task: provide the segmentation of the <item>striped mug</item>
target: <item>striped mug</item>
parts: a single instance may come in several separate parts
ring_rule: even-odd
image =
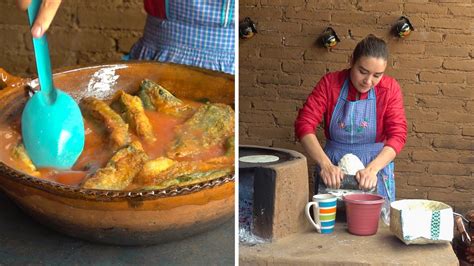
[[[316,229],[319,233],[326,234],[332,233],[334,230],[336,214],[337,197],[333,195],[329,194],[319,194],[313,196],[313,200],[310,202],[308,202],[305,208],[305,212],[306,216],[310,222]],[[310,207],[313,206],[314,221],[310,214]]]

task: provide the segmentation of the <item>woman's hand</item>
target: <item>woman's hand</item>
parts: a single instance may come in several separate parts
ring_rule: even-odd
[[[366,168],[357,172],[355,177],[359,184],[359,188],[365,190],[369,190],[377,186],[377,175],[378,171],[374,170],[371,168]]]
[[[43,0],[37,16],[31,28],[31,32],[34,38],[40,38],[48,30],[55,15],[61,3],[61,0]],[[22,10],[26,10],[30,4],[32,0],[17,0],[17,4]]]
[[[339,188],[344,177],[342,170],[338,167],[330,163],[320,167],[321,168],[320,175],[324,183],[328,188],[337,189]]]

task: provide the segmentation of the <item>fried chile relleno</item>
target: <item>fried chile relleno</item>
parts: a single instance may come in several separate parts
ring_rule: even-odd
[[[214,146],[225,145],[225,142],[229,137],[234,135],[234,111],[230,106],[222,104],[205,104],[198,108],[198,109],[190,119],[186,121],[178,131],[179,132],[168,154],[169,158],[193,158],[201,154]]]
[[[84,115],[93,118],[96,122],[104,125],[107,132],[110,136],[110,140],[113,148],[118,149],[130,143],[131,139],[128,130],[128,126],[121,117],[117,113],[113,111],[109,105],[102,101],[92,97],[89,97],[82,100],[80,106]]]
[[[122,117],[130,126],[133,131],[141,138],[150,143],[156,140],[153,133],[153,129],[151,124],[145,113],[142,102],[139,97],[128,94],[120,90],[116,94],[117,100],[113,105]]]
[[[86,148],[71,172],[84,176],[76,182],[62,182],[66,173],[35,168],[24,151],[22,153],[21,142],[12,148],[9,156],[22,163],[19,169],[32,175],[62,183],[76,185],[91,189],[120,190],[155,189],[189,185],[210,180],[232,174],[234,170],[234,111],[230,106],[222,104],[206,104],[177,98],[164,88],[149,80],[142,81],[137,97],[119,90],[113,98],[110,105],[106,102],[92,97],[84,98],[80,103],[86,127]]]
[[[83,183],[83,187],[86,188],[98,189],[117,190],[123,190],[129,185],[148,159],[147,155],[138,141],[134,141],[129,145],[119,150],[110,160],[105,167],[100,169]]]
[[[181,100],[177,98],[171,93],[167,90],[158,84],[152,81],[148,80],[143,80],[140,85],[140,90],[138,94],[142,101],[145,109],[157,111],[161,113],[168,114],[173,116],[186,118],[194,112],[194,108]]]

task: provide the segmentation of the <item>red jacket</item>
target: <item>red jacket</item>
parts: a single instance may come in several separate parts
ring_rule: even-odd
[[[152,16],[164,19],[166,18],[166,13],[165,0],[144,0],[144,7],[146,11],[146,12]]]
[[[399,84],[396,80],[386,75],[384,75],[379,83],[375,88],[377,115],[377,123],[376,142],[384,142],[386,146],[391,146],[398,154],[406,143],[407,131],[407,125],[403,103],[403,98]],[[314,133],[317,126],[321,123],[324,117],[325,124],[324,129],[326,138],[331,139],[329,132],[329,123],[343,84],[346,78],[349,78],[349,70],[347,69],[342,71],[329,73],[322,78],[315,87],[300,110],[295,123],[295,130],[296,136],[300,139],[307,134]],[[354,101],[356,98],[357,91],[350,81],[348,100]],[[367,99],[368,92],[360,95],[360,100]]]

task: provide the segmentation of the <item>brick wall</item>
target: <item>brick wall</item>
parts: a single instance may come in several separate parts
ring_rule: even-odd
[[[53,68],[111,62],[120,60],[122,55],[128,52],[135,41],[141,36],[146,18],[142,0],[106,0],[96,1],[64,0],[48,32],[48,38]],[[31,34],[29,32],[28,22],[26,12],[22,12],[16,6],[16,0],[2,0],[0,4],[0,66],[12,74],[23,76],[31,76],[36,72],[32,48]]]
[[[474,61],[474,6],[471,0],[401,0],[367,1],[289,0],[240,0],[240,19],[249,16],[256,22],[259,33],[250,40],[240,40],[240,143],[287,148],[303,152],[300,144],[295,141],[293,125],[297,112],[314,86],[325,73],[349,67],[349,57],[357,42],[370,33],[385,39],[388,43],[391,54],[386,72],[398,80],[403,90],[409,133],[406,146],[396,159],[397,198],[424,198],[446,202],[461,212],[474,208]],[[404,41],[390,36],[390,26],[402,15],[408,16],[416,30]],[[331,51],[315,46],[316,37],[328,26],[333,26],[342,42]],[[322,129],[317,130],[318,139],[323,139]]]

